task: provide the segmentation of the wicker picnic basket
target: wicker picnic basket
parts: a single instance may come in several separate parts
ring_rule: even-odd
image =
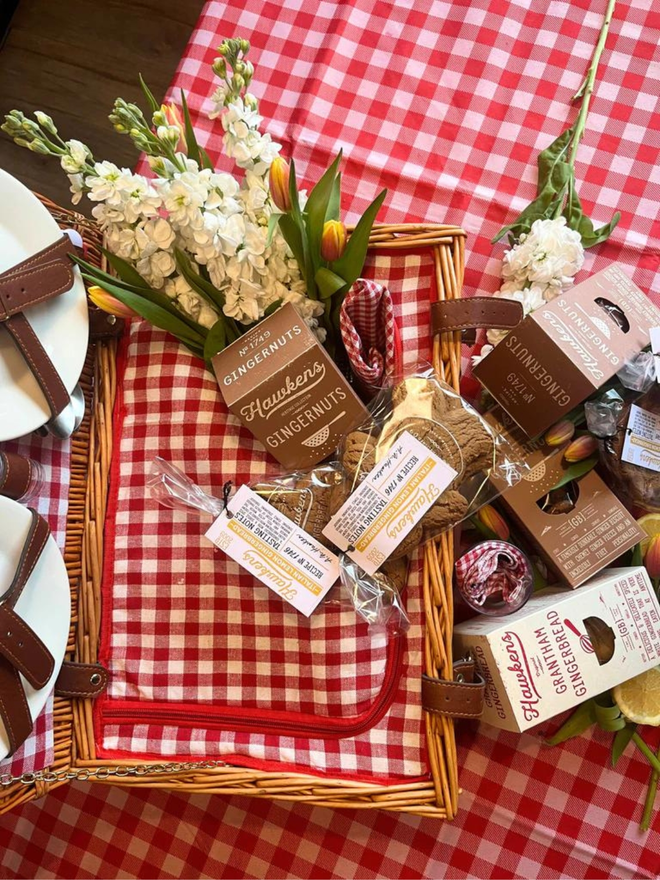
[[[425,719],[431,779],[392,786],[282,772],[267,772],[227,765],[220,760],[150,764],[129,760],[108,764],[96,757],[91,701],[54,699],[55,760],[49,769],[15,778],[0,775],[0,814],[72,779],[142,787],[156,787],[187,792],[227,795],[238,794],[338,808],[380,809],[450,819],[456,815],[459,790],[453,719],[427,713]],[[98,651],[104,527],[112,449],[112,416],[117,384],[115,339],[92,342],[81,381],[88,403],[86,418],[72,442],[71,482],[65,553],[65,560],[71,584],[72,616],[67,658],[86,663],[95,661]],[[452,678],[452,578],[454,547],[452,532],[426,544],[423,577],[425,620],[425,674],[435,678]],[[369,245],[385,251],[428,248],[434,260],[438,300],[459,298],[463,279],[465,233],[459,228],[435,224],[375,225]],[[75,228],[83,235],[89,261],[102,264],[100,231],[91,220],[39,197],[62,227]],[[460,374],[460,332],[433,339],[433,363],[438,376],[458,390]]]

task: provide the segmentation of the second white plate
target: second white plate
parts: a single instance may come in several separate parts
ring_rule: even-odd
[[[36,690],[21,677],[33,721],[43,709],[59,672],[65,654],[70,622],[70,591],[68,577],[64,561],[52,535],[48,540],[41,556],[32,574],[14,608],[15,612],[28,624],[41,639],[54,657],[55,663],[53,674],[50,681],[44,688]],[[0,596],[4,593],[13,580],[31,524],[31,515],[29,510],[16,502],[0,496]],[[9,745],[4,724],[0,719],[0,761],[8,754]]]

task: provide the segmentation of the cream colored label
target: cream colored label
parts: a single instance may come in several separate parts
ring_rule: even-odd
[[[222,513],[206,533],[206,537],[235,561],[307,617],[311,614],[338,578],[338,557],[246,486],[242,486],[229,503],[228,510]]]
[[[386,458],[379,462],[351,495],[322,532],[332,543],[341,548],[369,574],[375,573],[426,513],[456,476],[457,472],[408,432],[403,432],[391,448]]]
[[[635,405],[631,405],[622,454],[622,460],[656,472],[660,472],[660,416]]]

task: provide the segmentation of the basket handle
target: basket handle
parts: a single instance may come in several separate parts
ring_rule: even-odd
[[[485,681],[476,670],[473,658],[454,661],[453,668],[453,680],[431,678],[423,673],[422,678],[422,706],[425,711],[438,715],[442,715],[453,718],[479,718],[483,711],[485,687]]]
[[[480,328],[512,329],[517,326],[524,317],[522,305],[517,301],[491,296],[479,296],[462,299],[445,300],[431,303],[431,330],[433,336],[445,332],[463,331],[463,343],[474,344],[476,337],[475,329]]]

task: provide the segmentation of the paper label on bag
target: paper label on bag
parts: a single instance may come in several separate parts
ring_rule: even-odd
[[[621,456],[622,460],[635,465],[655,471],[660,473],[660,416],[635,405],[631,405],[624,443]]]
[[[339,575],[338,558],[310,535],[301,529],[247,486],[241,486],[224,511],[207,531],[206,537],[235,561],[308,618],[336,581]]]
[[[416,525],[454,479],[458,473],[408,432],[404,431],[391,447],[387,456],[375,466],[323,530],[323,534],[336,546],[342,549],[368,574],[374,574]]]

